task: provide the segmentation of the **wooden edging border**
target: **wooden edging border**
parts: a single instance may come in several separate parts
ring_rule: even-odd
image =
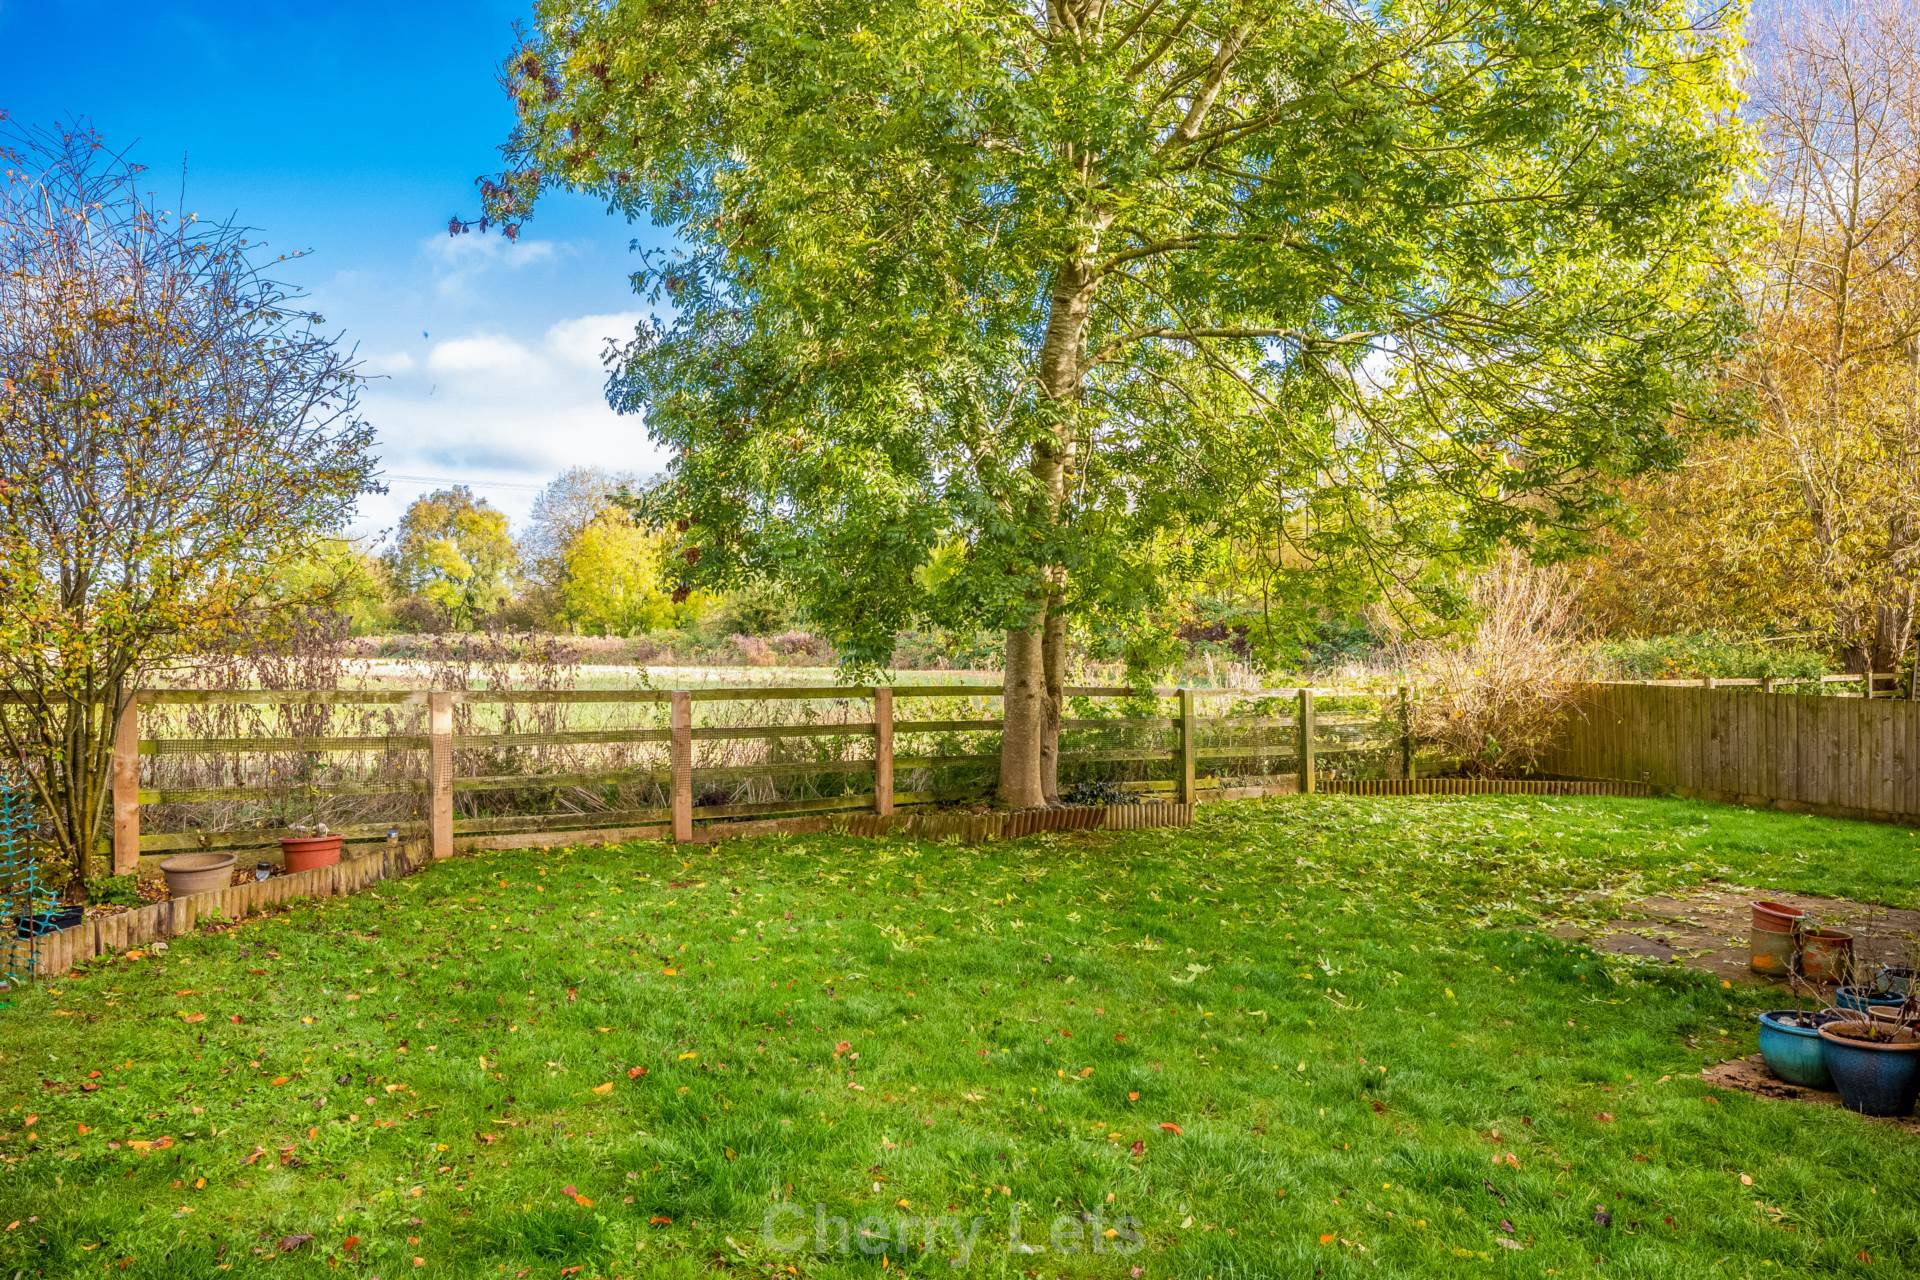
[[[1317,789],[1324,793],[1365,796],[1456,795],[1464,796],[1497,795],[1650,797],[1656,793],[1647,784],[1627,781],[1580,779],[1433,778],[1339,780],[1321,778]]]
[[[119,914],[94,918],[74,927],[39,937],[34,971],[42,976],[66,973],[80,963],[193,931],[202,921],[236,921],[297,899],[319,899],[349,894],[374,883],[411,874],[431,860],[425,847],[418,843],[376,847],[377,851],[313,870],[274,877],[164,901]]]

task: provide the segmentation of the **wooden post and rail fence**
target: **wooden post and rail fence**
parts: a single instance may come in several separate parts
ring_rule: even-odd
[[[141,855],[272,846],[287,829],[257,823],[225,830],[150,830],[143,808],[202,804],[265,805],[273,791],[265,785],[177,786],[142,782],[142,761],[199,753],[278,752],[315,758],[339,752],[424,754],[424,777],[300,787],[310,797],[417,794],[425,817],[336,827],[350,843],[407,837],[440,858],[458,849],[654,838],[683,842],[794,826],[793,819],[857,815],[889,820],[900,810],[985,799],[990,785],[969,794],[895,789],[902,772],[968,766],[987,771],[996,753],[919,755],[896,752],[897,736],[999,733],[999,717],[896,719],[895,704],[929,699],[998,700],[1002,691],[991,685],[903,685],[877,688],[812,687],[580,690],[153,690],[127,705],[116,726],[111,776],[113,865],[117,874],[135,869]],[[1382,772],[1405,781],[1419,768],[1406,686],[1395,689],[1154,689],[1149,694],[1163,714],[1064,720],[1063,733],[1170,734],[1171,744],[1062,750],[1062,767],[1139,764],[1169,777],[1121,781],[1143,799],[1191,806],[1205,791],[1222,797],[1316,791],[1322,757],[1368,756],[1385,762]],[[271,707],[306,704],[368,708],[424,717],[424,732],[269,737],[143,736],[143,716],[224,705]],[[586,825],[581,814],[543,824],[538,816],[461,817],[455,799],[466,792],[645,784],[660,786],[665,804],[612,810]],[[604,745],[664,744],[667,763],[584,772],[462,775],[456,766],[462,751]],[[534,702],[582,708],[666,706],[666,725],[521,733],[458,732],[459,711]],[[697,744],[759,739],[774,743],[822,736],[871,743],[859,758],[714,766],[697,761]],[[704,802],[698,784],[791,778],[810,774],[871,775],[870,791],[746,804]],[[864,703],[866,718],[793,724],[696,724],[695,708],[704,703]],[[1321,716],[1315,694],[1381,704],[1369,714]],[[1119,686],[1068,688],[1069,699],[1140,700],[1148,692]],[[1258,714],[1202,716],[1203,701],[1239,699]]]

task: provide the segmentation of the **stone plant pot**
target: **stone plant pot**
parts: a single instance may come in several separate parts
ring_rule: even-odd
[[[1752,972],[1769,977],[1783,978],[1790,975],[1798,949],[1797,937],[1792,931],[1778,931],[1754,926],[1750,931],[1749,963]]]
[[[325,836],[284,838],[280,841],[286,871],[291,874],[337,864],[340,859],[343,838],[335,833]]]
[[[230,853],[178,854],[165,860],[160,865],[171,896],[177,898],[228,887],[236,857]]]

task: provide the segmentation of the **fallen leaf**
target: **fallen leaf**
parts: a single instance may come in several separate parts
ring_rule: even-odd
[[[627,1075],[629,1079],[635,1079],[648,1074],[648,1069],[643,1066],[635,1066],[628,1069]]]
[[[350,1254],[357,1248],[360,1242],[358,1234],[346,1237],[341,1246],[343,1252]]]
[[[190,1023],[198,1023],[205,1021],[205,1014],[201,1012],[183,1012],[178,1015],[183,1022]]]
[[[278,1243],[279,1252],[286,1253],[291,1252],[303,1247],[314,1239],[313,1235],[308,1233],[283,1236]]]
[[[1744,1186],[1753,1186],[1753,1179],[1746,1173],[1742,1172],[1739,1176],[1740,1183]]]
[[[593,1087],[592,1092],[599,1095],[605,1095],[610,1093],[614,1087],[613,1083],[609,1081]]]
[[[1162,1122],[1159,1126],[1160,1129],[1176,1136],[1181,1136],[1183,1131],[1178,1124],[1171,1122]]]

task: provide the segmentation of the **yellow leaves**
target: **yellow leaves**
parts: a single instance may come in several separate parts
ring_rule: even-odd
[[[690,1051],[679,1054],[678,1061],[690,1061],[697,1060],[698,1056],[697,1052]]]
[[[594,1086],[591,1091],[597,1095],[606,1095],[611,1093],[614,1087],[614,1083],[610,1081]]]

